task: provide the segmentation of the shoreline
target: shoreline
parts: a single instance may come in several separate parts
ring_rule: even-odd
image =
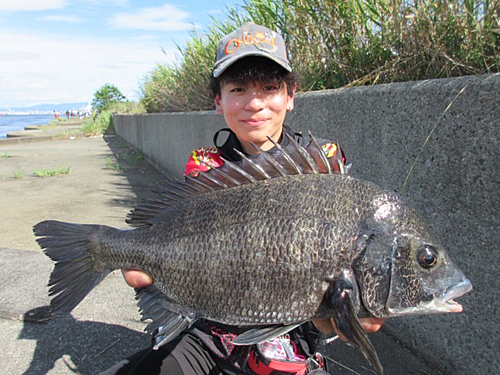
[[[6,137],[0,138],[0,146],[4,144],[20,143],[41,141],[42,140],[59,139],[72,138],[70,137],[79,138],[85,137],[82,131],[83,125],[90,119],[86,118],[80,119],[59,120],[55,125],[53,120],[50,123],[42,125],[25,125],[23,130],[6,132]]]
[[[15,132],[25,130],[25,126],[50,125],[54,120],[54,115],[40,114],[9,114],[5,115],[0,115],[0,138],[5,138],[9,132]]]

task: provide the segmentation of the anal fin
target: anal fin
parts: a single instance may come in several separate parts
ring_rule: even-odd
[[[189,313],[183,314],[174,311],[178,310],[173,302],[166,298],[164,294],[153,285],[143,288],[136,289],[136,297],[142,318],[141,321],[151,320],[146,329],[147,332],[154,335],[154,344],[153,349],[157,349],[161,346],[167,343],[179,335],[183,331],[191,326],[197,319]]]

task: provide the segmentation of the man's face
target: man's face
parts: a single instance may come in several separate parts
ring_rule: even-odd
[[[279,86],[278,82],[256,82],[247,84],[237,83],[222,83],[221,88],[221,95],[215,98],[216,109],[218,114],[223,114],[227,125],[236,135],[246,152],[251,155],[257,152],[250,143],[251,141],[266,151],[274,146],[266,137],[269,136],[276,140],[280,138],[285,117],[287,110],[293,109],[294,97],[288,95],[286,85]]]

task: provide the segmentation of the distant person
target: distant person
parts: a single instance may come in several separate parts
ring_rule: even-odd
[[[55,119],[58,120],[59,118],[59,116],[58,112],[56,112],[55,110],[53,111]]]
[[[68,110],[67,109],[66,114],[67,119],[71,118],[70,117],[70,111]]]

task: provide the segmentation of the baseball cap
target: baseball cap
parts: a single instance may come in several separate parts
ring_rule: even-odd
[[[281,66],[291,73],[292,68],[287,56],[286,46],[282,36],[266,27],[250,22],[240,28],[227,35],[220,40],[217,48],[216,59],[214,64],[213,77],[218,78],[230,65],[243,58],[249,56],[258,56],[267,57]]]

